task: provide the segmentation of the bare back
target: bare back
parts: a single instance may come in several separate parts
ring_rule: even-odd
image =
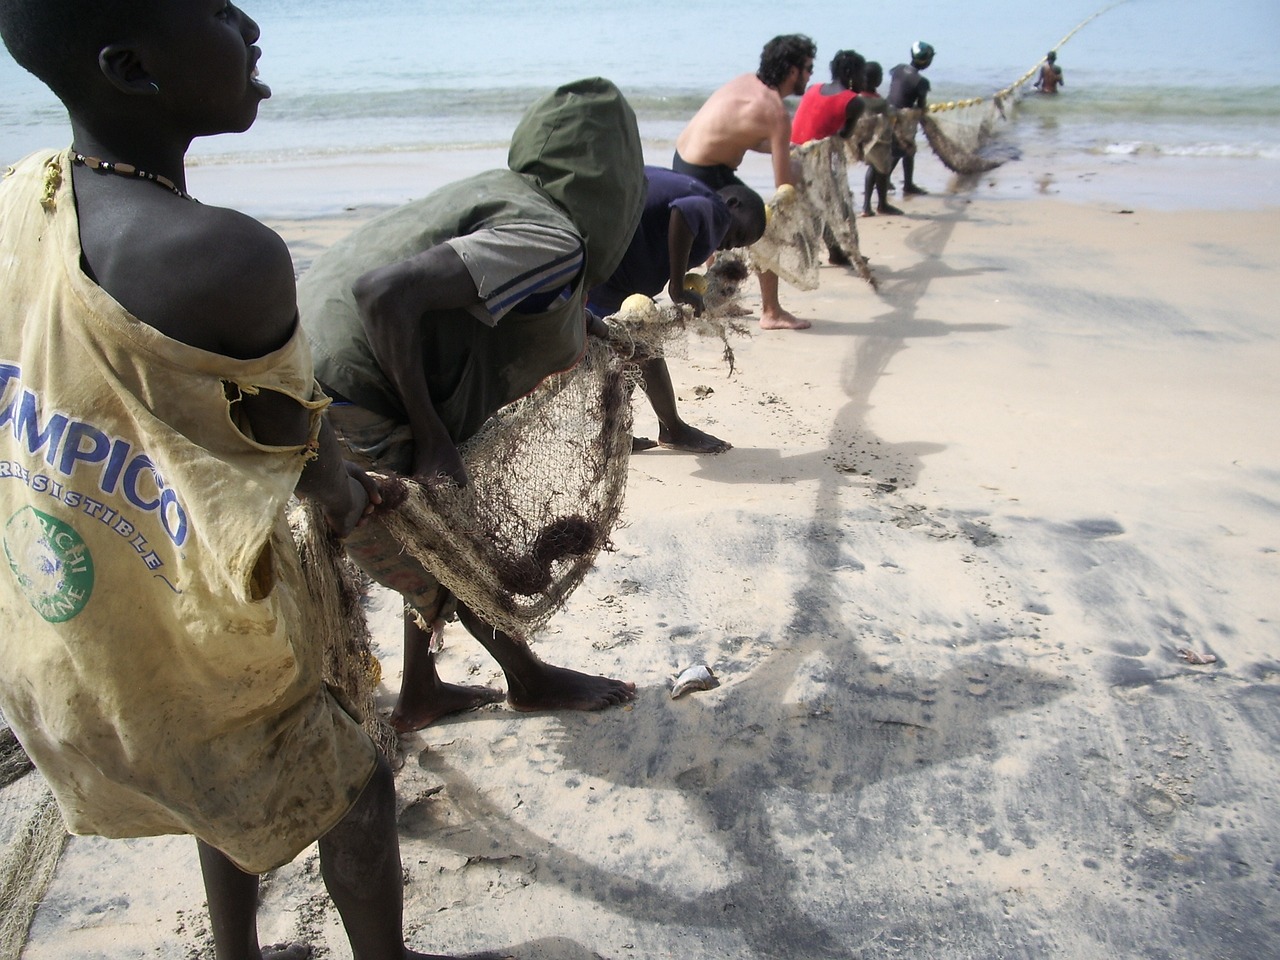
[[[1042,66],[1035,88],[1045,93],[1052,94],[1057,92],[1059,86],[1063,84],[1061,68],[1051,64],[1046,64]]]
[[[780,142],[786,150],[790,137],[790,120],[779,91],[766,85],[753,74],[744,74],[727,83],[712,94],[690,121],[677,139],[676,148],[682,159],[692,164],[703,165],[722,164],[732,169],[737,169],[749,149],[772,154]]]

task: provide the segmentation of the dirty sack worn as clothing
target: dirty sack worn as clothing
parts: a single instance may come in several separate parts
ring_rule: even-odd
[[[237,428],[238,397],[267,388],[290,396],[312,412],[314,439],[323,407],[300,329],[282,349],[251,361],[231,359],[175,341],[136,319],[83,273],[69,153],[30,156],[0,183],[0,520],[6,563],[0,579],[0,709],[51,786],[71,832],[117,837],[188,833],[222,851],[245,870],[259,872],[285,863],[344,817],[375,767],[375,747],[326,690],[321,677],[321,638],[308,622],[309,603],[283,510],[304,464],[306,447],[266,447]]]

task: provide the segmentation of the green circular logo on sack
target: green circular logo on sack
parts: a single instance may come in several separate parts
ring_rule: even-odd
[[[14,514],[5,525],[3,541],[9,565],[23,593],[32,606],[48,623],[66,622],[80,613],[89,600],[94,585],[94,566],[88,547],[73,527],[52,516],[28,506]]]

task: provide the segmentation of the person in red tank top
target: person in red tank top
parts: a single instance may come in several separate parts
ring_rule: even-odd
[[[849,137],[865,107],[858,91],[863,87],[865,59],[854,50],[840,50],[830,62],[832,80],[828,83],[811,85],[803,96],[792,122],[792,145],[796,146],[834,136]],[[830,264],[848,266],[852,262],[827,229],[824,233]]]
[[[814,84],[805,93],[792,120],[791,143],[798,145],[835,135],[848,136],[861,113],[862,104],[858,103],[858,92],[863,83],[864,58],[854,50],[840,50],[830,63],[832,80],[824,84]]]

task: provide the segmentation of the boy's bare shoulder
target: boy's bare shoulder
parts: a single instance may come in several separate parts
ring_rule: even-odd
[[[200,348],[242,359],[264,355],[282,346],[292,333],[297,310],[292,260],[284,240],[263,224],[239,211],[160,198],[163,202],[136,209],[115,225],[109,244],[83,244],[99,283],[139,319],[168,336]]]

